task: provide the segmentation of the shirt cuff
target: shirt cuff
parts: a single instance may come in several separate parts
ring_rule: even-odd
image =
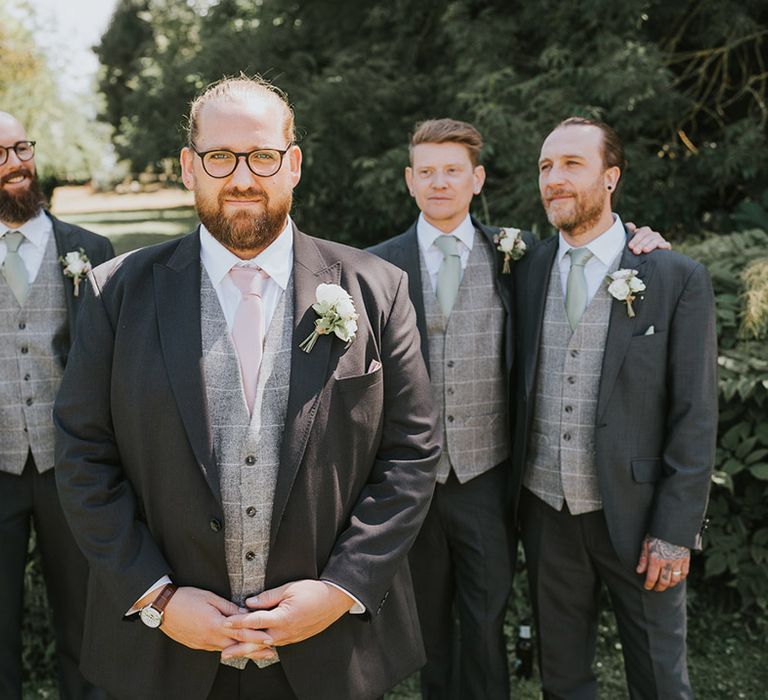
[[[352,594],[349,591],[335,583],[324,579],[320,579],[324,582],[336,588],[344,593],[354,600],[354,604],[348,612],[351,614],[362,614],[366,612],[365,606]]]
[[[125,615],[126,616],[133,615],[141,609],[138,606],[139,601],[152,592],[164,586],[164,585],[172,583],[171,578],[167,575],[165,575],[149,588],[145,592],[134,604]]]

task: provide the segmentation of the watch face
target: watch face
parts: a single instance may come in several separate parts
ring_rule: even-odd
[[[151,605],[148,605],[141,610],[140,617],[144,624],[151,628],[155,628],[159,627],[162,621],[162,612],[159,611]]]

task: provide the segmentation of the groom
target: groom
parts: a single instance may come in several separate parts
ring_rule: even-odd
[[[405,274],[371,255],[300,233],[289,217],[293,189],[299,181],[302,155],[294,142],[293,113],[283,94],[265,81],[243,78],[224,80],[205,91],[191,106],[189,144],[181,154],[184,183],[193,191],[202,226],[188,237],[138,251],[94,271],[82,311],[81,328],[54,412],[59,432],[57,473],[63,504],[76,537],[91,566],[83,661],[84,672],[118,698],[308,698],[324,700],[377,698],[425,662],[406,557],[430,502],[439,450],[434,413]],[[337,334],[320,334],[308,353],[298,347],[316,330],[318,293],[332,292],[347,320]]]
[[[713,293],[705,267],[674,252],[654,252],[636,257],[626,247],[627,233],[611,205],[625,167],[622,144],[610,126],[576,117],[561,123],[544,141],[539,159],[539,189],[549,220],[560,231],[523,258],[516,269],[516,289],[518,381],[513,480],[538,632],[540,669],[545,698],[587,699],[596,697],[596,680],[591,668],[597,635],[598,600],[602,583],[609,589],[620,635],[631,698],[692,698],[687,670],[685,582],[707,504],[717,428],[716,348]],[[609,287],[606,276],[619,278]]]

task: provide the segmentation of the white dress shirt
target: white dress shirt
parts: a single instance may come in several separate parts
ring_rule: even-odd
[[[584,247],[590,250],[593,254],[586,264],[584,270],[587,286],[587,303],[591,302],[600,285],[605,279],[610,265],[623,251],[626,241],[626,233],[620,217],[614,213],[614,222],[611,227]],[[568,274],[570,270],[571,258],[568,251],[575,247],[566,242],[562,233],[559,233],[559,244],[557,256],[563,293],[564,298],[566,294]]]
[[[434,226],[427,221],[422,212],[419,216],[417,223],[417,237],[419,246],[425,261],[426,267],[429,274],[432,289],[436,291],[437,279],[438,272],[444,258],[444,254],[435,244],[435,240],[442,235],[454,235],[458,240],[458,246],[461,263],[462,275],[467,266],[469,258],[473,245],[475,232],[469,213],[455,229],[447,234]]]
[[[0,263],[0,267],[3,263],[7,252],[7,248],[4,237],[7,231],[20,231],[25,236],[19,248],[18,252],[27,270],[30,285],[34,282],[39,272],[49,239],[53,232],[52,220],[41,210],[38,215],[24,223],[21,227],[11,228],[0,222]]]
[[[265,332],[268,328],[282,293],[287,287],[293,267],[293,226],[289,216],[286,226],[276,239],[264,250],[252,259],[242,260],[216,240],[204,226],[200,224],[201,261],[216,292],[230,332],[233,326],[236,311],[241,299],[241,293],[228,273],[233,266],[252,267],[259,267],[269,275],[262,288],[262,306],[264,314]]]
[[[293,225],[289,216],[286,226],[276,239],[264,250],[252,259],[242,260],[230,251],[211,235],[204,225],[200,224],[201,262],[206,271],[215,290],[227,323],[228,328],[231,333],[237,307],[241,299],[241,294],[228,273],[233,266],[259,267],[269,275],[262,288],[262,307],[264,312],[265,332],[268,328],[282,294],[287,287],[293,268]],[[349,613],[360,614],[365,612],[365,608],[359,600],[345,589],[330,581],[324,581],[348,595],[355,601]],[[149,588],[139,599],[143,598],[171,581],[168,576],[164,576]],[[133,614],[139,610],[135,603],[126,615]]]

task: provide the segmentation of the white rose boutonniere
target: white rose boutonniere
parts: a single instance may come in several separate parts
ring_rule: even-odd
[[[608,284],[608,290],[609,294],[619,301],[626,303],[628,316],[632,318],[635,314],[632,304],[636,297],[637,293],[644,291],[646,287],[645,283],[637,276],[637,271],[633,269],[621,269],[605,277]]]
[[[320,335],[326,335],[332,333],[348,344],[354,340],[357,329],[357,316],[351,296],[339,285],[322,283],[316,288],[316,303],[311,306],[320,317],[315,322],[315,328],[311,335],[298,346],[307,353],[311,351]]]
[[[522,237],[520,229],[514,228],[501,228],[500,232],[494,237],[494,241],[497,246],[497,250],[504,254],[502,273],[508,275],[511,271],[510,262],[519,260],[525,253],[527,247]]]
[[[80,282],[86,277],[92,266],[82,246],[78,251],[71,251],[58,259],[63,266],[63,272],[65,276],[72,278],[74,286],[74,296],[79,296],[79,290]]]

